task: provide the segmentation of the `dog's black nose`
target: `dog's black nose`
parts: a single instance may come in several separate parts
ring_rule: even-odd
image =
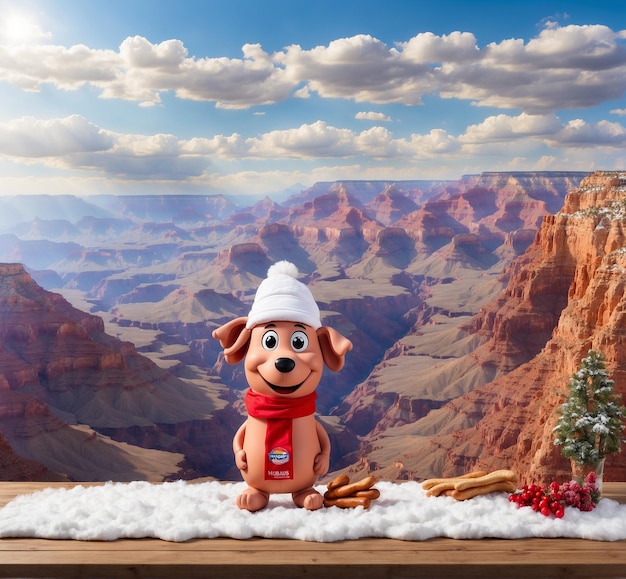
[[[279,358],[275,360],[275,366],[277,370],[283,373],[287,373],[293,370],[295,366],[295,361],[289,358]]]

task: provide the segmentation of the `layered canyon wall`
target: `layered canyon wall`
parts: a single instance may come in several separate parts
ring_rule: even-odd
[[[6,399],[0,424],[14,450],[34,460],[36,444],[60,459],[47,467],[62,473],[60,444],[72,449],[73,478],[92,468],[92,478],[234,476],[229,440],[242,420],[240,397],[245,384],[242,368],[225,365],[211,328],[244,313],[271,263],[281,258],[294,261],[319,302],[325,322],[351,338],[355,345],[341,374],[326,373],[319,389],[319,412],[332,434],[334,468],[373,473],[390,480],[457,474],[478,466],[514,466],[526,475],[547,476],[566,468],[537,432],[547,427],[557,396],[590,344],[606,354],[611,370],[620,373],[619,345],[609,346],[619,333],[621,219],[598,208],[623,198],[623,176],[599,173],[585,179],[577,173],[485,173],[446,183],[383,183],[345,182],[315,186],[281,206],[268,200],[238,212],[220,200],[182,199],[182,225],[132,220],[180,217],[173,199],[151,208],[152,199],[107,200],[109,209],[122,209],[127,215],[84,218],[74,224],[36,220],[0,237],[0,255],[25,261],[33,277],[102,315],[80,313],[56,293],[43,292],[21,266],[6,264],[0,273],[1,287],[15,286],[0,303],[4,341],[0,343],[0,390]],[[135,451],[122,470],[105,475],[95,457],[118,455]],[[581,304],[596,283],[595,298],[604,304],[570,314],[571,336],[560,330],[570,306]],[[608,464],[607,476],[618,476],[615,464]],[[604,285],[612,274],[615,287],[609,292]],[[90,458],[78,468],[76,460],[82,453]]]
[[[0,456],[7,464],[0,477],[20,477],[35,480],[51,480],[56,477],[90,481],[113,478],[117,480],[187,478],[213,471],[214,476],[224,475],[231,463],[227,443],[239,422],[239,414],[227,404],[228,396],[223,386],[217,384],[198,387],[176,378],[136,351],[135,346],[106,334],[102,318],[75,309],[59,294],[46,291],[36,284],[21,264],[0,264],[0,432],[3,444],[27,461],[18,462],[0,446]]]
[[[618,393],[626,400],[626,173],[597,173],[583,180],[581,186],[568,194],[561,212],[545,217],[533,245],[510,267],[508,284],[503,294],[483,308],[470,324],[471,333],[490,337],[470,355],[477,364],[508,360],[514,368],[485,385],[476,388],[431,413],[411,426],[414,444],[397,457],[405,478],[420,478],[437,472],[441,475],[460,474],[474,468],[494,469],[511,468],[521,474],[521,481],[547,483],[553,480],[566,480],[571,474],[570,466],[553,443],[557,409],[563,401],[568,381],[590,349],[602,352]],[[608,457],[604,480],[625,480],[626,461],[621,453]],[[371,440],[366,448],[376,457],[375,446],[394,445],[388,438]]]

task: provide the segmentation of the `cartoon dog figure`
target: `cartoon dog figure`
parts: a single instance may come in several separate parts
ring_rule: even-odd
[[[324,428],[314,417],[317,387],[325,364],[331,371],[338,371],[343,367],[346,353],[352,348],[352,343],[333,328],[321,326],[319,309],[309,289],[297,279],[298,270],[292,263],[282,260],[269,268],[267,278],[261,282],[248,316],[235,319],[214,330],[213,337],[220,341],[226,361],[235,365],[245,358],[244,367],[249,388],[244,399],[249,416],[234,436],[233,447],[236,464],[248,486],[237,498],[237,507],[253,512],[265,508],[272,493],[291,493],[294,503],[309,510],[315,510],[323,507],[323,498],[313,487],[317,479],[328,472],[330,455],[330,440]]]

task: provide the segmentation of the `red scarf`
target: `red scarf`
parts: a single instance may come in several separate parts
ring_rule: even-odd
[[[315,413],[317,393],[315,392],[300,398],[291,398],[267,396],[248,390],[244,400],[248,414],[254,418],[265,419],[267,423],[265,446],[265,480],[293,480],[292,419],[304,417]]]

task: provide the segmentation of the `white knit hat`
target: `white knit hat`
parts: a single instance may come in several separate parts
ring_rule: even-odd
[[[246,326],[249,329],[259,324],[274,321],[290,321],[302,323],[312,327],[316,330],[322,325],[320,319],[320,311],[310,291],[306,285],[296,279],[298,275],[298,269],[293,263],[286,261],[280,261],[271,266],[267,273],[267,277],[258,287],[252,307],[248,315]]]

